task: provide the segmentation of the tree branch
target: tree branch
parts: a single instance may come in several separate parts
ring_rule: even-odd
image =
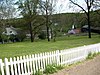
[[[79,7],[87,14],[86,10],[81,6],[73,1],[71,0],[68,1],[72,1],[70,2]]]
[[[95,0],[91,0],[90,2],[90,6],[92,6],[94,1]]]

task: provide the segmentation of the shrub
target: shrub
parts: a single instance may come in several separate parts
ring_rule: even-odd
[[[0,34],[0,42],[2,42],[2,39]]]
[[[11,34],[10,36],[9,34],[9,41],[10,39],[13,43],[15,39],[15,35]]]
[[[2,75],[1,72],[0,70],[0,75]]]
[[[26,38],[26,35],[23,30],[19,30],[17,35],[15,36],[15,40],[21,42]]]
[[[56,65],[47,65],[45,70],[44,73],[49,74],[51,74],[57,72],[57,68]]]
[[[8,36],[4,34],[2,34],[1,37],[3,41],[7,42],[8,40]]]
[[[87,59],[93,59],[93,54],[90,52],[87,57]]]
[[[44,73],[48,74],[52,74],[58,71],[59,70],[63,69],[64,67],[60,65],[58,66],[55,64],[51,64],[53,65],[47,65],[45,70]]]
[[[93,57],[97,56],[97,53],[93,53]]]
[[[15,40],[18,41],[22,42],[26,37],[26,35],[22,33],[23,34],[20,33],[16,35]]]
[[[93,57],[97,56],[99,53],[100,52],[96,53],[92,53],[90,52],[87,57],[87,59],[93,59]]]
[[[44,32],[42,32],[38,35],[39,39],[43,39],[41,40],[46,39],[46,33]]]
[[[35,74],[32,75],[43,75],[43,72],[39,70],[38,72],[37,70]]]
[[[55,67],[58,68],[56,69],[60,70],[64,68],[65,67],[60,65]]]
[[[41,69],[35,72],[37,73],[33,74],[34,75],[43,75],[46,74],[44,75],[52,74],[58,71],[59,70],[63,69],[64,67],[60,65],[58,66],[55,64],[51,64],[53,65],[47,65],[44,71],[41,71]]]

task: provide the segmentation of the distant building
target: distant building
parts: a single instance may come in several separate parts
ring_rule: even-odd
[[[13,42],[19,41],[17,42],[25,40],[23,39],[26,38],[25,32],[19,28],[15,28],[11,26],[7,27],[6,27],[4,31],[1,33],[7,35],[7,39],[5,39],[6,41],[9,40]],[[4,38],[4,37],[3,36],[3,38]]]
[[[75,25],[72,25],[71,31],[70,29],[68,32],[68,34],[77,34],[81,32],[81,29],[80,28],[76,28]]]
[[[10,27],[6,27],[4,32],[1,34],[9,35],[13,35],[11,34],[16,35],[18,34],[18,32],[19,28],[15,28],[11,26]]]

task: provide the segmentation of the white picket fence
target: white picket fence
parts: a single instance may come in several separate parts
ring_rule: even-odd
[[[72,64],[76,62],[81,61],[85,59],[86,59],[86,58],[90,52],[94,53],[95,52],[100,52],[100,43],[96,44],[85,46],[74,48],[64,50],[60,50],[49,52],[48,52],[37,54],[30,55],[17,57],[12,58],[11,57],[9,61],[6,57],[3,63],[2,59],[0,59],[0,67],[1,75],[31,75],[37,73],[35,72],[39,70],[43,71],[46,67],[46,66],[50,64],[65,65]]]

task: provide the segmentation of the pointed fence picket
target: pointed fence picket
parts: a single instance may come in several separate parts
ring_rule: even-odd
[[[86,58],[91,51],[91,53],[100,52],[100,43],[96,44],[85,46],[73,48],[64,50],[59,50],[55,51],[47,52],[36,54],[23,56],[11,58],[8,60],[6,57],[3,63],[2,59],[0,59],[0,71],[1,75],[33,75],[37,72],[36,71],[42,70],[40,71],[44,71],[47,65],[52,64],[61,65],[65,65],[72,64],[76,62],[81,61],[85,59],[86,59]]]

